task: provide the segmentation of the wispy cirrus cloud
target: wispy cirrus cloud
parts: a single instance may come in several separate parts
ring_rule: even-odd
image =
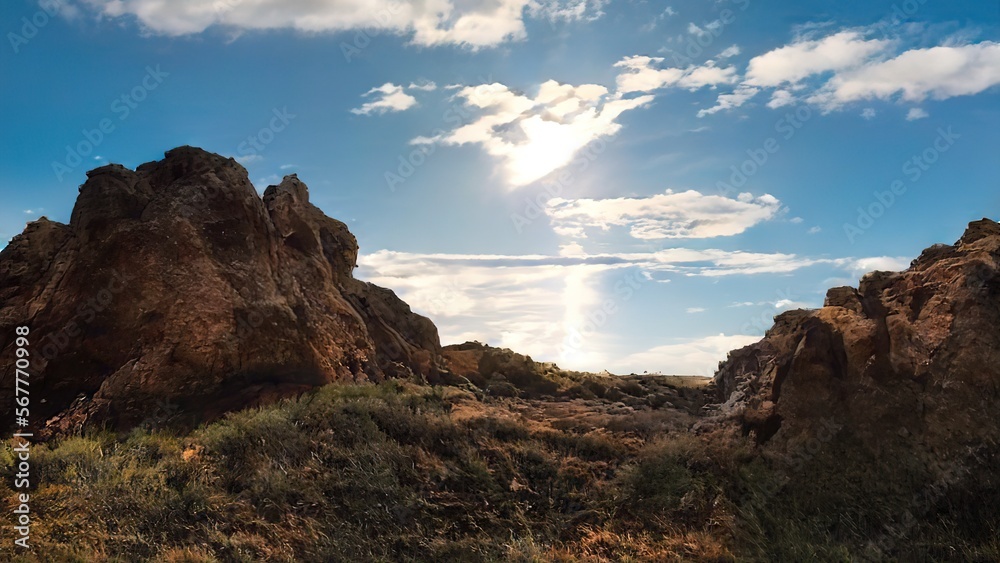
[[[656,252],[587,254],[577,245],[569,245],[558,255],[519,255],[412,253],[383,250],[359,256],[357,277],[393,289],[418,312],[429,315],[438,327],[443,342],[479,340],[507,347],[575,369],[659,370],[666,373],[707,375],[705,370],[724,358],[727,351],[757,340],[760,336],[749,335],[696,337],[626,354],[611,344],[614,339],[600,323],[594,324],[594,313],[610,300],[622,306],[634,292],[654,291],[645,287],[675,276],[712,279],[721,276],[754,276],[781,275],[807,268],[824,267],[842,277],[857,276],[871,269],[891,269],[903,266],[901,259],[888,257],[850,258],[816,258],[780,253],[760,253],[706,249],[668,248]],[[809,305],[783,297],[776,301],[738,303],[733,306],[757,305],[778,311]],[[689,314],[699,313],[698,307],[690,307]],[[585,345],[580,346],[580,334],[586,337]]]

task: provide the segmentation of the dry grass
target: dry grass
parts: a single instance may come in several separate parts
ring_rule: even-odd
[[[39,488],[33,492],[33,550],[26,556],[0,544],[0,561],[595,561],[687,561],[850,560],[860,542],[823,518],[822,503],[849,514],[866,499],[861,488],[847,489],[834,498],[791,485],[760,503],[754,492],[775,474],[750,443],[738,436],[695,437],[684,431],[687,411],[643,404],[623,410],[610,400],[493,398],[454,387],[428,387],[398,381],[375,385],[331,385],[298,399],[236,413],[184,436],[138,430],[126,436],[95,433],[36,447],[33,460]],[[988,560],[998,554],[998,542],[962,540],[970,525],[945,514],[910,535],[927,540],[923,552],[948,555],[941,543],[954,544],[954,560]],[[638,380],[620,390],[625,398],[649,395],[650,385]],[[4,473],[0,493],[7,513],[14,507],[9,475]],[[998,528],[986,509],[974,514],[983,534]],[[995,500],[994,482],[973,494]],[[857,476],[845,475],[838,485],[846,488]],[[0,456],[10,460],[9,445]],[[820,464],[803,471],[823,471]]]

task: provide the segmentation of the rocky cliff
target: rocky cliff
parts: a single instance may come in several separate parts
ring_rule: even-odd
[[[88,172],[68,225],[42,219],[29,225],[0,255],[0,355],[12,359],[15,326],[31,327],[33,419],[48,422],[48,431],[65,431],[90,423],[125,428],[150,419],[182,418],[189,422],[211,419],[226,411],[271,400],[336,380],[371,380],[415,374],[433,379],[438,371],[440,348],[436,327],[387,290],[352,278],[359,246],[344,224],[328,217],[309,202],[308,187],[292,174],[259,196],[238,162],[188,146],[168,151],[164,160],[143,164],[133,171],[114,164]],[[14,367],[7,362],[0,373],[0,387],[13,389]],[[3,394],[1,411],[10,412],[13,397]]]
[[[905,272],[870,272],[857,287],[831,288],[821,309],[788,311],[776,317],[774,325],[760,342],[732,352],[715,377],[721,416],[738,419],[744,431],[771,448],[792,453],[825,433],[823,427],[834,428],[841,441],[851,444],[848,455],[862,451],[884,462],[892,452],[905,452],[933,474],[946,465],[962,465],[981,448],[999,443],[1000,427],[995,417],[1000,405],[1000,225],[988,219],[973,222],[954,245],[935,245],[925,250]]]

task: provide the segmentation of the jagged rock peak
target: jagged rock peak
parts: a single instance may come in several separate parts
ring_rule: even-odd
[[[915,449],[917,457],[930,463],[959,459],[965,449],[1000,440],[1000,425],[990,422],[1000,410],[1000,273],[1000,224],[987,218],[972,223],[955,245],[935,245],[925,250],[905,272],[869,272],[857,287],[831,288],[821,309],[788,311],[776,317],[774,325],[760,342],[732,352],[714,376],[720,404],[715,421],[735,419],[745,431],[772,448],[789,451],[814,436],[824,423],[835,419],[845,440],[875,456],[902,434],[911,437],[902,447]]]
[[[259,197],[244,168],[234,160],[186,145],[167,152],[163,160],[143,164],[134,170],[113,163],[88,172],[67,226],[44,219],[29,224],[0,255],[0,352],[11,353],[13,326],[29,325],[39,353],[33,364],[33,391],[47,399],[36,406],[36,414],[49,420],[48,431],[60,432],[91,423],[127,427],[162,416],[191,423],[211,419],[223,412],[285,396],[334,380],[376,380],[391,376],[437,377],[441,349],[434,324],[415,313],[392,292],[352,278],[359,245],[346,226],[309,203],[308,187],[292,174]],[[14,370],[6,365],[0,375],[2,385],[12,385]],[[10,395],[0,398],[5,408],[12,407]]]

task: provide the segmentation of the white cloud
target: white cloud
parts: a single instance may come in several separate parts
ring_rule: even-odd
[[[843,31],[818,40],[801,40],[750,59],[745,81],[748,85],[762,87],[775,87],[784,84],[795,84],[809,76],[820,73],[854,67],[887,48],[890,41],[873,39],[868,41],[858,31]]]
[[[906,120],[910,121],[917,120],[929,117],[929,113],[921,108],[911,108],[907,113]]]
[[[583,147],[598,139],[615,135],[622,128],[617,118],[625,112],[648,105],[655,99],[650,92],[668,87],[678,87],[693,91],[703,87],[734,83],[738,80],[735,67],[719,67],[711,60],[702,65],[683,68],[657,68],[664,59],[645,56],[630,56],[613,65],[622,70],[616,80],[617,88],[613,94],[604,86],[596,84],[569,85],[550,80],[540,86],[535,97],[513,91],[508,86],[498,83],[461,87],[450,85],[444,88],[459,90],[453,95],[481,114],[476,119],[449,132],[442,132],[434,136],[417,136],[409,142],[415,145],[440,143],[447,145],[479,144],[489,154],[502,160],[508,184],[514,188],[530,184],[567,165]],[[398,100],[402,106],[411,107],[417,101],[390,82],[381,88],[383,95],[390,88],[393,96],[406,96]],[[356,113],[368,113],[387,103],[382,99],[352,110]],[[644,95],[627,98],[623,95],[637,92]]]
[[[546,204],[545,211],[557,233],[572,236],[584,236],[587,229],[599,228],[606,231],[613,227],[627,227],[631,236],[642,240],[673,238],[707,238],[740,234],[754,225],[773,218],[782,205],[777,199],[767,194],[755,198],[749,193],[740,194],[736,200],[716,195],[705,195],[693,190],[677,193],[668,189],[665,193],[643,198],[585,199],[572,200],[553,198]]]
[[[714,107],[699,111],[701,117],[724,110],[740,107],[761,89],[775,89],[767,107],[780,108],[802,99],[826,112],[837,110],[850,103],[866,100],[921,102],[927,99],[941,100],[953,97],[977,94],[1000,83],[1000,43],[989,41],[973,44],[956,44],[927,48],[911,49],[898,53],[900,40],[872,39],[862,30],[843,30],[818,39],[800,35],[789,44],[752,58],[744,75],[733,92],[720,95]],[[866,108],[861,115],[867,119],[875,116],[874,109]]]
[[[585,20],[600,17],[603,0],[431,0],[408,2],[393,0],[345,0],[327,1],[305,0],[216,0],[211,2],[193,0],[82,0],[85,4],[106,18],[135,17],[147,33],[176,36],[200,33],[215,26],[239,32],[245,30],[289,29],[309,33],[317,33],[356,30],[375,30],[410,36],[413,44],[424,46],[451,44],[479,48],[526,38],[525,19],[529,17],[568,20]]]
[[[723,51],[718,54],[718,59],[723,59],[728,58],[739,55],[741,52],[741,48],[735,44],[723,50]]]
[[[731,335],[719,334],[700,338],[681,340],[675,343],[658,346],[646,351],[630,355],[616,366],[617,373],[641,373],[646,370],[671,375],[686,375],[713,376],[720,362],[725,360],[729,352],[759,341],[762,337],[749,335]]]
[[[713,87],[722,84],[731,84],[738,81],[735,67],[717,67],[713,61],[708,61],[702,66],[691,65],[683,69],[674,67],[658,68],[656,67],[665,60],[661,57],[631,56],[618,61],[614,66],[624,69],[617,79],[617,91],[621,94],[636,92],[650,92],[662,88],[675,86],[693,91],[706,86]]]
[[[439,143],[453,145],[480,144],[488,154],[503,160],[508,183],[514,187],[527,185],[570,163],[577,152],[596,139],[616,134],[622,126],[616,121],[622,113],[649,104],[654,98],[648,95],[625,100],[609,93],[606,87],[594,84],[573,86],[550,80],[541,85],[535,97],[514,92],[505,85],[497,83],[462,88],[455,95],[480,112],[478,118],[449,132],[433,137],[416,137],[411,144]]]
[[[789,299],[781,299],[773,303],[774,308],[781,310],[802,309],[809,308],[808,304],[803,302],[799,302]]]
[[[706,311],[706,309],[701,307],[690,307],[685,310],[687,314],[694,314],[701,313]]]
[[[788,90],[777,90],[773,92],[771,100],[766,105],[770,108],[775,109],[789,105],[790,105],[796,102],[795,96]]]
[[[244,165],[263,160],[263,156],[255,153],[251,154],[236,156],[235,159],[239,163]]]
[[[261,188],[279,184],[282,178],[276,174],[265,176],[260,178],[255,182],[253,182],[255,187],[261,192]]]
[[[412,96],[405,93],[403,87],[390,83],[386,83],[379,87],[373,88],[364,94],[365,97],[377,95],[373,101],[364,103],[361,107],[349,110],[356,115],[371,115],[372,113],[381,114],[404,111],[417,105],[417,100]]]
[[[280,166],[279,167],[280,170],[286,170],[290,169],[295,168],[298,166],[294,164],[284,164]]]
[[[553,21],[563,20],[568,21],[594,21],[604,15],[603,8],[610,0],[542,0],[528,3],[529,11],[534,17],[543,17]]]
[[[734,92],[718,96],[716,105],[710,108],[697,111],[697,116],[702,117],[716,113],[721,111],[740,107],[759,92],[758,88],[744,86],[740,84]]]
[[[578,244],[563,245],[560,255],[482,255],[405,253],[383,250],[358,257],[358,277],[393,289],[417,311],[429,315],[438,327],[444,343],[473,339],[506,346],[540,359],[553,360],[573,369],[661,370],[667,373],[708,373],[693,370],[708,369],[729,350],[757,340],[760,336],[716,337],[673,343],[634,355],[617,364],[604,364],[621,355],[599,313],[610,298],[618,308],[648,289],[643,285],[652,280],[663,282],[666,275],[702,276],[780,274],[819,265],[854,273],[858,268],[896,266],[896,259],[883,257],[860,259],[811,259],[788,254],[765,254],[706,249],[673,248],[644,253],[586,254]],[[780,295],[776,302],[735,304],[760,306],[777,310],[809,306]]]
[[[437,89],[437,84],[432,81],[427,81],[419,83],[411,83],[407,88],[413,90],[428,91],[433,91]]]
[[[817,234],[822,231],[821,227],[815,226],[808,229],[807,234],[814,235],[812,234]]]
[[[688,25],[687,30],[689,34],[701,36],[706,34],[708,32],[691,22]]]
[[[987,41],[983,43],[908,50],[894,58],[883,61],[874,61],[837,74],[813,97],[813,101],[826,109],[836,109],[849,102],[873,99],[889,100],[896,97],[909,102],[918,102],[928,99],[942,100],[953,97],[977,94],[1000,83],[1000,43]]]
[[[911,263],[911,259],[904,257],[898,257],[881,256],[858,259],[850,263],[851,273],[862,275],[875,270],[884,271],[901,271],[907,269]]]
[[[677,13],[671,6],[667,6],[660,14],[654,17],[647,23],[640,27],[640,31],[649,32],[654,30],[660,21],[677,14]]]

